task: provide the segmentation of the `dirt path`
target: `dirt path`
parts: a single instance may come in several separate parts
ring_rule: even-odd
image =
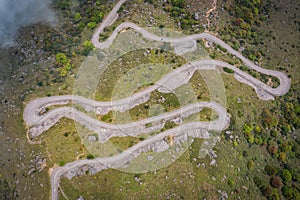
[[[217,0],[213,0],[212,7],[212,8],[207,11],[206,14],[207,26],[207,30],[209,30],[210,24],[210,18],[209,20],[210,13],[211,13],[216,10],[217,6]]]

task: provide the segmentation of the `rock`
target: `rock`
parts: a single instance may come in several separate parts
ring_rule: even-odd
[[[97,141],[97,140],[96,136],[92,135],[88,136],[88,138],[89,142],[93,142]]]
[[[209,164],[212,166],[216,165],[216,159],[212,159],[211,163]]]
[[[31,168],[28,172],[28,175],[30,175],[36,171],[35,168]]]
[[[23,82],[25,80],[23,76],[22,76],[20,77],[19,77],[18,81],[21,82]]]
[[[149,156],[151,155],[147,156],[147,160],[151,161],[152,159],[153,161],[153,156]]]

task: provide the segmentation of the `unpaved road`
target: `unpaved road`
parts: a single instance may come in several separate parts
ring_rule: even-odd
[[[214,60],[201,60],[190,63],[175,70],[166,75],[154,85],[129,97],[111,102],[99,102],[75,95],[55,96],[42,98],[31,101],[25,108],[23,117],[26,124],[30,127],[29,132],[32,137],[37,137],[52,126],[63,117],[68,117],[78,121],[92,130],[97,132],[99,128],[109,134],[101,142],[105,142],[109,137],[116,136],[112,130],[133,130],[132,135],[136,135],[143,133],[143,129],[147,123],[157,122],[163,119],[171,119],[183,114],[188,113],[192,110],[198,111],[205,107],[215,110],[218,114],[218,119],[210,122],[193,122],[181,125],[175,128],[162,132],[143,141],[133,146],[127,150],[115,156],[104,158],[99,158],[92,160],[80,160],[52,169],[51,176],[51,195],[52,199],[58,199],[58,187],[61,176],[65,175],[72,171],[80,169],[83,166],[91,166],[100,171],[109,167],[119,167],[132,160],[142,152],[150,151],[149,146],[158,144],[167,136],[173,134],[176,140],[181,140],[183,136],[187,136],[203,138],[210,138],[208,132],[197,132],[200,130],[221,130],[226,128],[229,123],[229,117],[225,109],[219,104],[212,102],[204,102],[191,104],[175,111],[136,122],[127,124],[109,124],[98,121],[79,111],[74,108],[64,107],[54,109],[45,113],[45,109],[50,106],[57,105],[78,104],[84,107],[87,111],[91,111],[100,114],[104,114],[112,110],[125,111],[147,101],[151,92],[155,90],[161,90],[165,87],[172,90],[186,83],[192,75],[187,75],[186,71],[192,71],[206,69],[212,64],[218,66],[227,67],[233,70],[235,75],[236,79],[249,85],[255,89],[258,97],[264,100],[269,100],[274,98],[274,96],[281,96],[287,93],[290,87],[290,80],[286,74],[276,71],[264,69],[256,65],[240,53],[218,38],[208,33],[203,33],[177,38],[166,38],[157,36],[134,24],[129,22],[125,22],[118,26],[109,38],[104,42],[99,42],[99,34],[103,32],[104,28],[114,23],[118,16],[117,11],[126,0],[120,0],[98,28],[91,39],[96,48],[108,48],[113,42],[119,32],[125,28],[131,28],[140,33],[145,39],[168,42],[172,44],[181,43],[192,40],[203,39],[218,44],[227,50],[227,52],[241,59],[246,66],[259,72],[277,77],[280,81],[280,85],[276,88],[272,88],[235,67],[222,61]]]

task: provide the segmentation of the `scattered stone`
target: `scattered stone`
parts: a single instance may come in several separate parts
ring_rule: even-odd
[[[209,164],[212,166],[216,165],[216,159],[212,159],[211,163]]]
[[[28,172],[28,175],[30,175],[36,171],[35,168],[31,168]]]
[[[153,156],[147,156],[147,160],[151,161],[152,159],[153,161]]]
[[[194,14],[194,19],[197,20],[199,19],[199,14],[197,13]]]
[[[93,142],[97,141],[97,140],[96,136],[92,135],[88,136],[88,138],[89,142]]]

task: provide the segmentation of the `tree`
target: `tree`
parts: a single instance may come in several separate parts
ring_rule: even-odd
[[[271,187],[268,185],[266,186],[264,186],[260,188],[261,191],[263,195],[269,197],[267,196],[271,196],[273,191]]]
[[[280,178],[281,177],[275,176],[277,177],[273,177],[270,182],[271,186],[275,188],[280,188],[282,186],[282,182]]]
[[[271,136],[275,138],[278,138],[279,136],[279,131],[275,129],[272,129],[270,132]]]
[[[66,64],[68,60],[65,54],[63,53],[57,53],[55,58],[57,63],[62,66],[62,65]]]
[[[94,22],[89,22],[87,25],[87,26],[89,29],[93,29],[98,25]]]
[[[251,144],[253,144],[255,139],[254,136],[255,135],[250,134],[248,137],[248,142]]]
[[[79,22],[80,21],[82,17],[81,17],[80,13],[76,12],[74,16],[74,20],[77,22]]]
[[[56,61],[56,63],[60,68],[61,66],[60,72],[60,76],[62,77],[66,76],[68,71],[72,68],[72,64],[69,62],[71,62],[64,53],[57,53],[55,57]]]
[[[279,159],[283,162],[287,161],[286,160],[286,154],[284,152],[280,152],[279,155]]]
[[[284,169],[281,174],[281,179],[282,177],[283,181],[288,182],[292,180],[292,176],[291,172],[287,169]]]
[[[254,141],[257,145],[261,145],[263,142],[262,138],[260,136],[256,136],[254,139]]]
[[[256,126],[255,129],[255,133],[261,133],[261,127],[260,126]]]
[[[289,186],[285,186],[282,188],[282,192],[283,196],[287,198],[288,199],[292,199],[293,197],[293,188]]]
[[[171,0],[171,4],[175,7],[184,8],[185,2],[185,0]]]
[[[252,132],[253,128],[251,125],[245,124],[244,123],[243,131],[244,133],[248,133]]]
[[[91,41],[84,41],[83,45],[85,50],[86,50],[90,51],[95,49],[95,48]]]
[[[263,109],[262,116],[262,121],[264,126],[268,128],[274,127],[277,126],[278,122],[278,120],[277,116],[271,113],[270,110],[266,109]]]

